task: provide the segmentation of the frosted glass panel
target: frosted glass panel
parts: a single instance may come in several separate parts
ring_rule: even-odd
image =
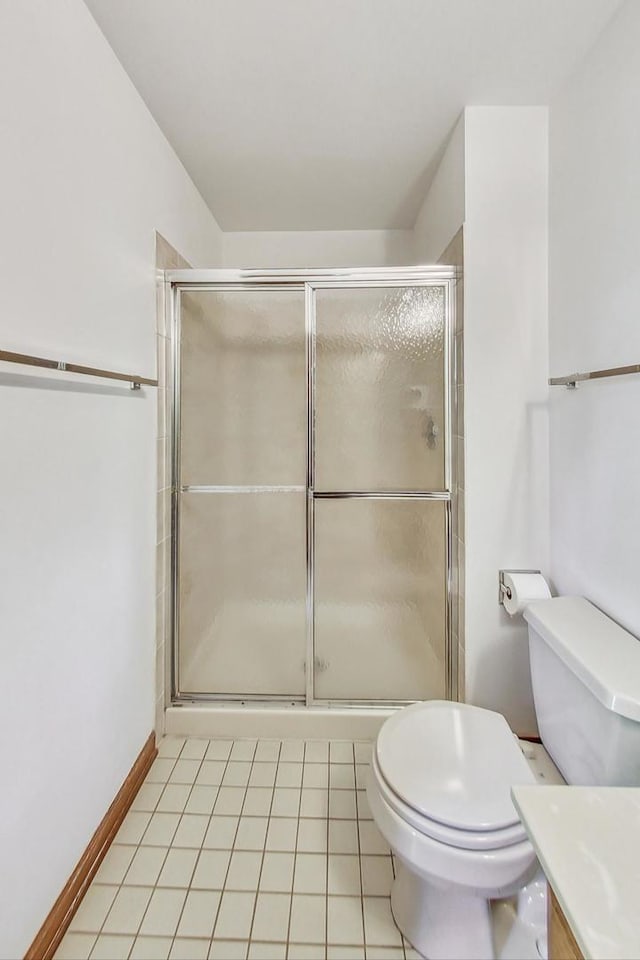
[[[180,529],[180,692],[211,692],[234,695],[301,695],[305,689],[305,528],[306,502],[304,493],[195,493],[182,495]]]
[[[445,384],[444,380],[445,308],[444,286],[318,290],[316,302],[316,459],[315,490],[438,490],[444,488],[445,438],[444,410]]]
[[[185,484],[214,485],[289,485],[305,483],[305,395],[306,389],[304,299],[303,291],[220,291],[183,293],[181,303],[181,482]]]
[[[349,499],[316,501],[315,528],[315,696],[321,699],[407,700],[445,697],[446,573],[445,503],[436,501],[410,500]]]

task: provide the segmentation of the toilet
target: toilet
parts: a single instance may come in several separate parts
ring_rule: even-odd
[[[397,926],[417,951],[429,960],[493,960],[495,956],[492,902],[517,895],[522,910],[541,902],[541,876],[538,861],[511,799],[511,786],[538,783],[504,716],[479,707],[447,701],[427,701],[400,710],[383,724],[374,748],[367,792],[373,817],[396,857],[396,874],[391,893],[392,910]],[[580,596],[533,601],[523,612],[528,624],[531,679],[541,740],[567,783],[640,787],[640,642]],[[541,933],[537,951],[544,956],[544,911],[537,909]]]

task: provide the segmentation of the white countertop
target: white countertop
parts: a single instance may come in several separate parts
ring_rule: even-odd
[[[586,960],[640,960],[640,788],[549,786],[516,786],[511,789],[514,802],[533,844],[541,864]]]

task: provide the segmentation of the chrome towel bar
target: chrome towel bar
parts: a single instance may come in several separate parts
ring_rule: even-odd
[[[626,366],[597,370],[584,373],[576,373],[561,377],[549,378],[548,385],[564,385],[570,388],[575,388],[578,382],[595,379],[598,379],[640,373],[640,364],[633,364]]]
[[[0,350],[0,361],[15,363],[85,375],[95,377],[129,382],[132,389],[138,390],[142,384],[150,386],[158,386],[158,380],[143,377],[136,375],[117,372],[61,361],[47,359],[4,350]]]

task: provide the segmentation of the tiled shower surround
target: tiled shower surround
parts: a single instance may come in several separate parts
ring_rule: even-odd
[[[159,745],[159,754],[57,953],[56,960],[117,960],[124,957],[133,960],[265,958],[271,960],[388,960],[419,957],[400,935],[391,917],[389,893],[393,877],[393,859],[368,810],[365,788],[371,745],[364,742],[179,739],[167,736]]]

